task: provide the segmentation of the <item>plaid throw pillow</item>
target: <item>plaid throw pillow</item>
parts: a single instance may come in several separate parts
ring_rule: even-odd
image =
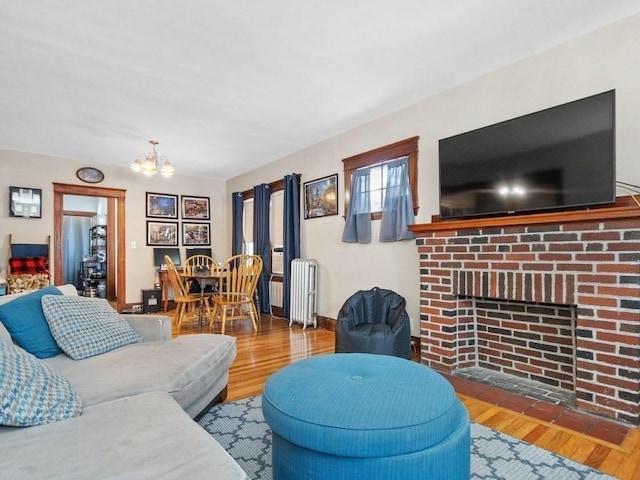
[[[115,311],[105,299],[69,296],[44,295],[42,299],[42,309],[53,336],[60,348],[74,360],[78,360],[107,352],[116,348],[134,343],[141,342],[142,338],[135,332],[128,322]]]
[[[0,424],[11,426],[29,426],[52,422],[80,415],[83,409],[82,401],[67,379],[58,374],[47,365],[18,347],[0,340]]]

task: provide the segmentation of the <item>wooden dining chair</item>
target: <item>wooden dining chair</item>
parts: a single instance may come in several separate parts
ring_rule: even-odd
[[[257,332],[257,323],[259,316],[254,300],[257,284],[263,268],[263,262],[261,256],[241,254],[230,257],[219,269],[220,281],[218,291],[213,293],[213,309],[210,330],[218,315],[221,319],[221,333],[224,334],[226,321],[250,317],[254,328]]]
[[[182,266],[183,276],[185,277],[199,273],[209,273],[213,271],[217,268],[217,264],[212,257],[199,254],[188,257]],[[186,289],[189,294],[200,294],[200,284],[196,279],[186,280]],[[205,288],[205,295],[210,296],[212,290],[213,290],[212,286],[208,286],[208,292]]]
[[[175,265],[169,256],[164,257],[168,270],[168,278],[173,291],[174,301],[176,304],[176,315],[175,319],[177,324],[178,332],[179,332],[183,321],[188,315],[188,307],[193,306],[191,315],[195,318],[198,318],[200,294],[189,294],[186,289],[181,277]],[[210,318],[211,316],[211,311],[209,307],[209,299],[205,297],[203,307]]]

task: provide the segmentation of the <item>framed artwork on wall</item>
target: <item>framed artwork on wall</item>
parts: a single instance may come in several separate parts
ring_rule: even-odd
[[[9,199],[10,211],[9,213],[11,217],[36,218],[41,218],[41,213],[42,207],[41,203],[42,199],[42,189],[9,186]]]
[[[307,219],[328,216],[338,214],[338,188],[337,184],[338,174],[334,174],[325,177],[304,183],[304,218]]]
[[[103,172],[96,168],[92,167],[84,167],[77,170],[76,173],[77,178],[87,183],[99,183],[104,180],[104,176]]]
[[[147,245],[152,246],[178,246],[178,222],[147,221]]]
[[[155,218],[159,218],[178,219],[178,196],[176,195],[146,192],[146,217]]]
[[[209,197],[189,196],[182,195],[181,198],[181,205],[182,219],[195,220],[210,220]]]
[[[211,245],[210,232],[210,223],[194,223],[182,222],[182,242],[184,246],[205,245]]]

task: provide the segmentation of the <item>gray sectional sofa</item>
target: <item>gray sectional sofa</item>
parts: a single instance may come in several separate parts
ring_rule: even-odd
[[[79,416],[34,426],[0,426],[0,471],[3,478],[37,479],[46,478],[82,479],[115,478],[123,479],[154,478],[196,479],[205,478],[246,479],[246,474],[219,444],[193,420],[213,401],[225,399],[230,366],[236,355],[235,338],[223,335],[203,334],[185,336],[172,339],[170,318],[164,315],[122,315],[142,338],[142,342],[128,345],[81,360],[74,360],[64,353],[40,360],[68,380],[82,400],[83,410]],[[0,341],[12,342],[11,336],[0,322]],[[77,295],[74,286],[58,287],[64,295]],[[0,297],[0,306],[14,300],[14,295]]]

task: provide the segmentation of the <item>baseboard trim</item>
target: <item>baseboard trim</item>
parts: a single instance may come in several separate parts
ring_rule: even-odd
[[[335,332],[336,328],[336,320],[332,318],[324,316],[318,315],[317,318],[319,328],[323,328],[329,331]]]

